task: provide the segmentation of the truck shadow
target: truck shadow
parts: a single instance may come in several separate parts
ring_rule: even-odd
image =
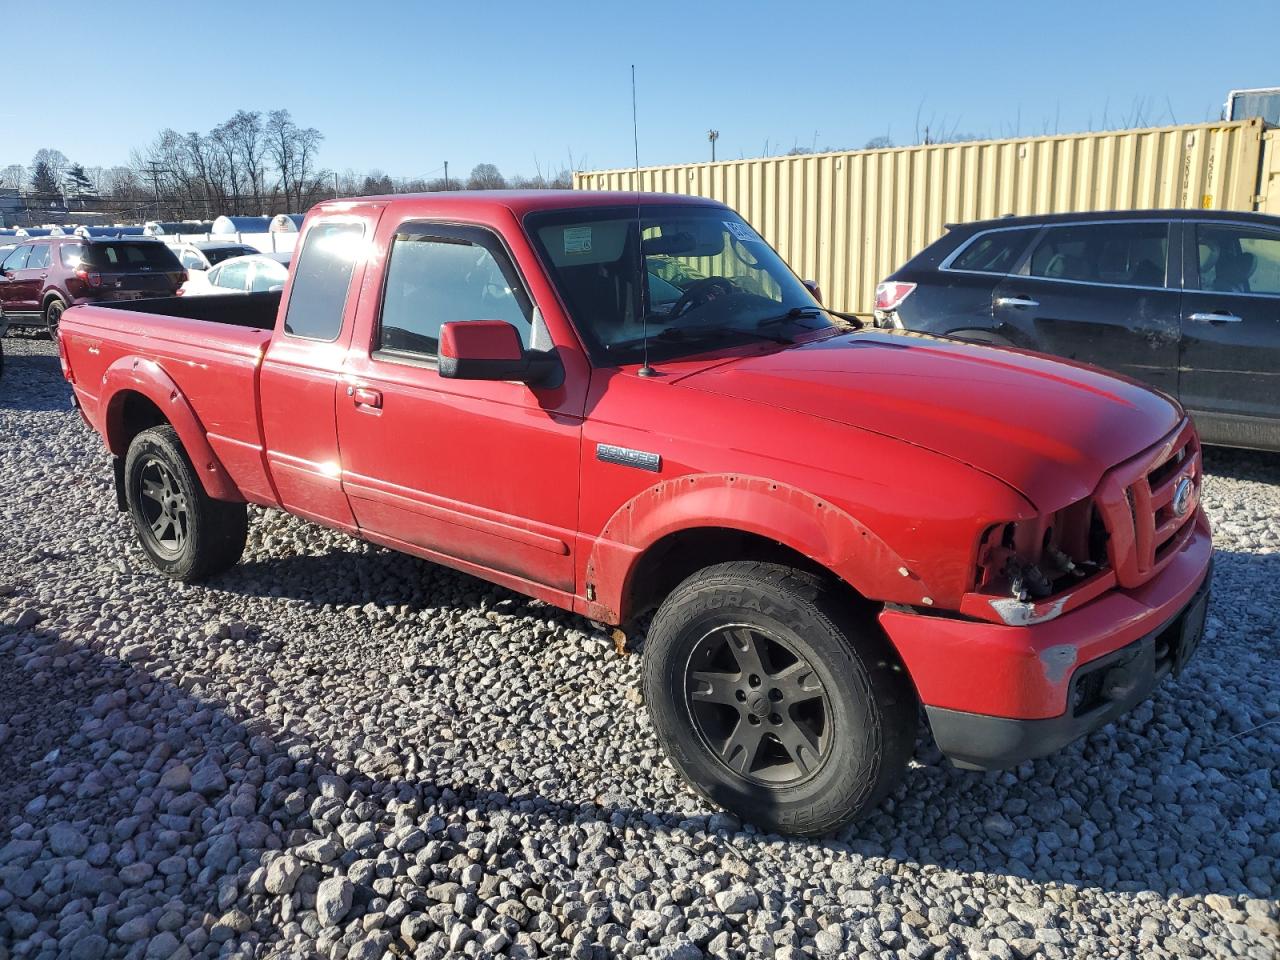
[[[1054,755],[1005,772],[979,773],[955,769],[938,755],[924,728],[916,759],[904,782],[872,817],[826,843],[832,852],[1020,877],[1037,882],[1167,894],[1241,893],[1256,896],[1275,875],[1275,815],[1260,819],[1258,797],[1275,794],[1272,772],[1280,761],[1280,736],[1259,716],[1233,707],[1237,685],[1247,688],[1239,702],[1267,703],[1279,698],[1280,598],[1253,608],[1256,618],[1227,623],[1220,600],[1212,605],[1206,644],[1182,676],[1166,680],[1149,703]],[[472,578],[353,541],[351,549],[244,564],[217,582],[217,588],[252,594],[261,590],[316,606],[362,604],[415,608],[431,598],[417,586],[426,571],[453,584],[445,593],[493,594],[514,613],[531,613],[572,629],[590,630],[587,621]],[[1218,551],[1214,595],[1238,597],[1257,583],[1280,583],[1280,555]],[[672,827],[681,815],[654,809],[613,807],[623,818],[653,814]],[[465,615],[466,603],[435,608],[442,614]]]
[[[1203,453],[1204,464],[1207,474],[1220,475],[1235,479],[1270,484],[1280,484],[1280,452],[1259,451],[1209,446],[1205,446]]]
[[[70,641],[58,630],[0,622],[0,720],[6,740],[0,752],[0,818],[6,837],[26,841],[54,823],[73,822],[90,844],[109,845],[97,865],[19,855],[0,867],[0,881],[22,907],[57,926],[56,911],[72,897],[93,895],[107,910],[103,933],[115,930],[117,909],[141,904],[188,911],[181,934],[211,929],[232,881],[241,893],[278,852],[316,838],[316,818],[372,825],[339,854],[339,867],[383,853],[407,872],[417,857],[389,852],[415,824],[434,857],[414,878],[413,908],[426,910],[425,887],[445,876],[428,868],[466,852],[468,837],[481,831],[499,876],[539,875],[540,846],[522,843],[529,835],[574,837],[579,872],[608,876],[628,860],[654,856],[653,837],[711,848],[711,856],[762,887],[787,873],[795,845],[822,845],[830,871],[808,879],[837,893],[851,874],[874,890],[893,886],[893,862],[1022,878],[1035,883],[1165,895],[1274,895],[1277,827],[1274,802],[1280,741],[1262,720],[1227,707],[1231,681],[1264,685],[1275,702],[1278,611],[1273,603],[1248,625],[1226,623],[1212,609],[1205,650],[1181,678],[1164,683],[1152,703],[1055,756],[1005,773],[977,774],[953,770],[923,745],[904,782],[874,815],[835,838],[782,842],[727,819],[707,820],[713,809],[700,804],[676,811],[640,797],[546,796],[538,787],[548,776],[562,784],[590,782],[592,758],[572,735],[550,771],[514,787],[456,780],[439,723],[421,725],[408,737],[371,728],[335,743],[308,727],[313,692],[263,678],[265,641],[252,627],[213,665],[175,639],[112,655],[97,651],[94,627],[78,627],[93,645]],[[393,583],[418,562],[373,549],[245,566],[213,587],[251,589],[269,578],[308,604],[348,604],[351,594],[329,588],[333,570],[354,583]],[[1266,564],[1269,582],[1280,582],[1280,555],[1221,553],[1214,580],[1220,595],[1244,587],[1244,564]],[[188,862],[161,885],[137,885],[125,868],[139,858],[154,862],[176,854]],[[268,939],[279,904],[265,894],[253,901],[251,938]],[[355,915],[385,909],[370,886],[357,885]],[[160,777],[183,763],[203,782],[165,786]],[[337,773],[352,793],[335,801],[324,778]],[[322,870],[312,865],[299,890],[313,892]],[[675,773],[665,764],[643,776],[673,781]],[[518,737],[520,720],[512,716],[510,729],[484,738]],[[30,891],[17,865],[44,880]],[[538,613],[569,624],[569,617],[545,607]],[[467,610],[461,602],[439,608],[441,614]],[[225,684],[215,668],[239,674]],[[152,834],[150,849],[132,838]]]

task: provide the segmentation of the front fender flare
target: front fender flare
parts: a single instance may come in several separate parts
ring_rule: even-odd
[[[638,588],[633,580],[641,558],[649,548],[671,534],[699,528],[733,529],[774,540],[800,553],[837,576],[869,599],[916,604],[924,602],[929,588],[880,537],[848,512],[806,491],[773,480],[736,474],[708,474],[677,477],[651,486],[621,506],[608,521],[591,549],[586,568],[586,583],[595,590],[589,615],[616,623],[630,614],[629,605]]]
[[[176,383],[160,365],[149,359],[133,356],[124,356],[113,362],[104,375],[99,407],[103,412],[102,430],[109,450],[114,456],[122,458],[127,454],[128,437],[123,419],[126,395],[130,392],[140,394],[152,402],[175,430],[207,494],[214,499],[241,503],[245,500],[208,442],[205,429],[188,400]]]

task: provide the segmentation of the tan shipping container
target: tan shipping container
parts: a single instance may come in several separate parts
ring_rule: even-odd
[[[640,168],[639,190],[707,196],[731,205],[775,246],[801,278],[817,280],[833,309],[870,313],[876,284],[945,231],[945,224],[1016,214],[1185,207],[1244,210],[1280,204],[1280,196],[1263,197],[1263,125],[1259,119],[1096,133],[971,142]],[[575,189],[636,190],[635,169],[574,173]],[[1280,141],[1272,139],[1268,158],[1276,193],[1280,191]]]

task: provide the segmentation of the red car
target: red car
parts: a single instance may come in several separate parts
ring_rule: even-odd
[[[921,703],[941,750],[963,765],[996,768],[1046,754],[1117,717],[1188,660],[1203,631],[1211,558],[1210,530],[1200,505],[1201,455],[1196,432],[1176,402],[1137,383],[1048,357],[894,332],[866,331],[825,310],[752,228],[727,207],[694,197],[573,192],[393,196],[324,203],[310,213],[283,293],[76,307],[65,318],[59,348],[80,409],[113,453],[118,497],[153,565],[172,577],[192,581],[232,567],[246,544],[247,503],[272,507],[484,578],[626,631],[645,621],[645,696],[658,733],[676,766],[702,794],[769,829],[825,834],[870,809],[896,781],[910,757]]]
[[[55,337],[62,313],[70,306],[87,303],[173,296],[188,276],[172,251],[159,240],[136,238],[121,239],[68,237],[42,237],[24,241],[0,261],[0,312],[10,326],[41,326]]]

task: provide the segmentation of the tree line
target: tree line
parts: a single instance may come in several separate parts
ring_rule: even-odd
[[[317,202],[339,196],[469,189],[570,188],[570,169],[506,178],[493,163],[479,163],[465,177],[447,177],[447,166],[430,177],[394,179],[380,170],[336,172],[320,166],[319,155],[324,136],[316,127],[300,127],[286,109],[262,112],[241,110],[206,133],[162,130],[148,146],[132,151],[129,165],[103,167],[74,162],[56,148],[39,149],[28,165],[13,163],[0,168],[0,190],[17,191],[28,208],[27,220],[48,219],[56,212],[104,214],[117,218],[169,220],[207,219],[222,215],[267,215],[303,212]]]

